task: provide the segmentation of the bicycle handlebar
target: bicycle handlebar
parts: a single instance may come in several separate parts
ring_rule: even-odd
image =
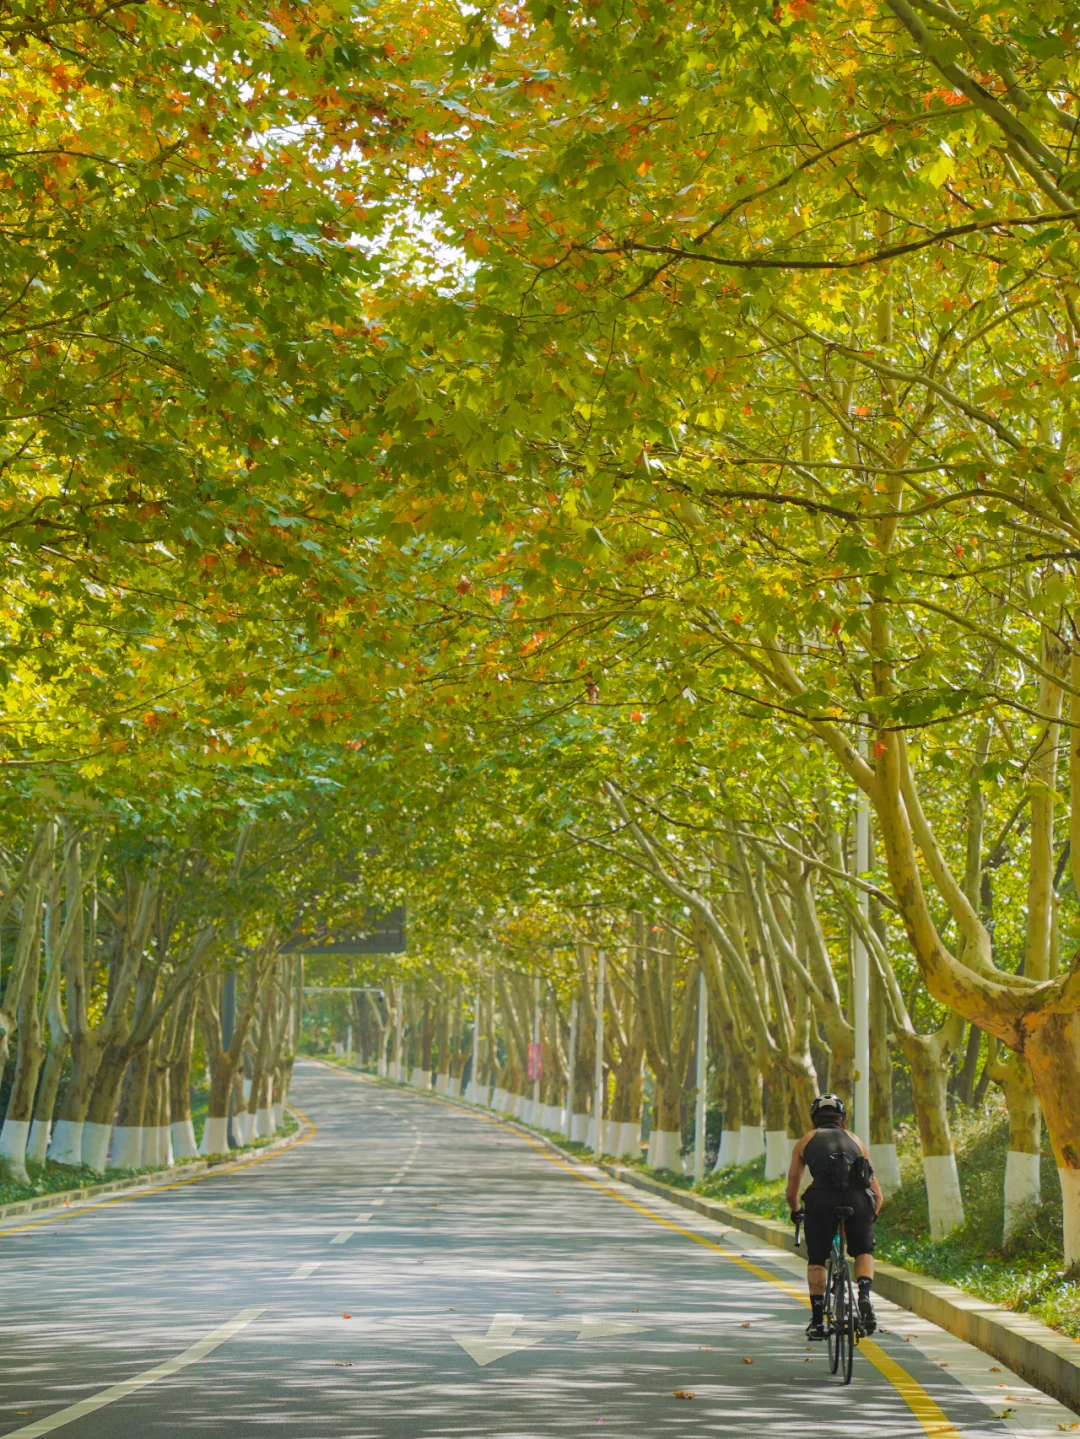
[[[796,1249],[800,1247],[801,1241],[801,1236],[800,1232],[804,1223],[805,1213],[803,1209],[791,1212],[791,1219],[795,1227],[795,1237],[794,1244]]]

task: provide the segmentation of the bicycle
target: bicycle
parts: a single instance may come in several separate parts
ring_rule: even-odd
[[[833,1211],[839,1222],[836,1236],[826,1265],[825,1314],[830,1372],[835,1375],[842,1368],[844,1385],[851,1383],[854,1352],[863,1334],[854,1287],[845,1250],[846,1240],[844,1221],[855,1212],[850,1207],[840,1206]],[[795,1222],[795,1248],[800,1247],[800,1232],[805,1215],[801,1210],[792,1215]]]

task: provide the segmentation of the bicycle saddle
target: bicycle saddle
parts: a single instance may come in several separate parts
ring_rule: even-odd
[[[844,1218],[853,1216],[854,1212],[853,1208],[844,1206],[834,1208],[833,1212],[835,1217],[840,1218]]]

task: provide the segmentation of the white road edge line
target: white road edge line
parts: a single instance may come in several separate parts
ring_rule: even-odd
[[[234,1318],[176,1356],[153,1368],[65,1408],[52,1415],[10,1432],[9,1439],[17,1435],[27,1439],[48,1433],[171,1375],[203,1358],[249,1324],[263,1312],[263,1307],[241,1310]]]
[[[301,1280],[308,1277],[320,1266],[320,1262],[307,1262],[299,1267],[296,1271],[289,1276],[289,1280]]]

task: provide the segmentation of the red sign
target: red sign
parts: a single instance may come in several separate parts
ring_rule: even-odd
[[[542,1045],[530,1042],[528,1046],[527,1077],[531,1083],[540,1080],[542,1072]]]

